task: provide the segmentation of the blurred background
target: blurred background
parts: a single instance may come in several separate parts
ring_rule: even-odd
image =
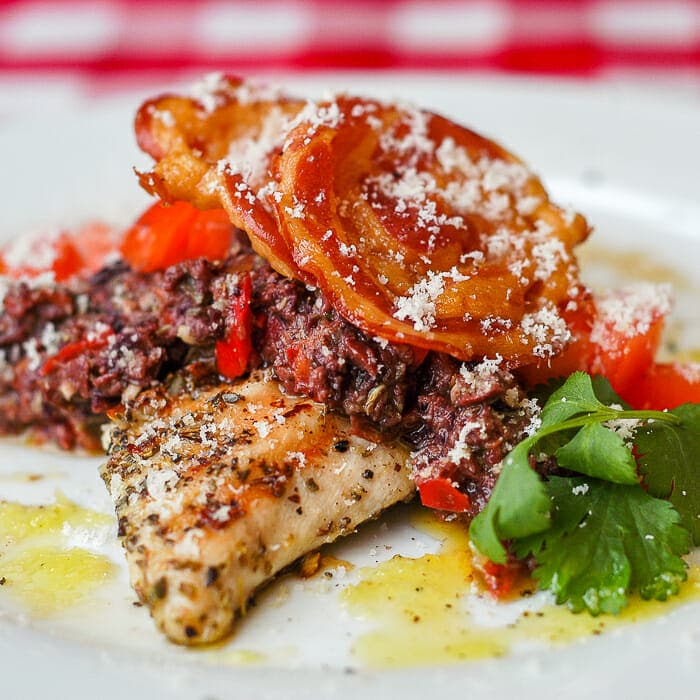
[[[212,0],[197,2],[178,0],[70,0],[62,3],[37,0],[6,0],[0,4],[0,116],[38,107],[46,109],[87,97],[103,96],[180,82],[206,70],[221,69],[249,75],[270,76],[319,72],[397,71],[403,74],[430,71],[447,74],[490,74],[529,75],[538,79],[567,78],[638,85],[700,97],[700,0],[357,0],[348,3],[340,0]]]

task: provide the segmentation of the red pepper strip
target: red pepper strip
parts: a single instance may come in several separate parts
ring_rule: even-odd
[[[234,379],[244,374],[247,368],[252,350],[251,334],[252,328],[252,313],[250,309],[250,303],[252,292],[252,284],[250,274],[240,277],[239,294],[233,298],[230,314],[232,321],[230,329],[225,339],[216,343],[215,353],[219,372],[224,376],[230,379]]]
[[[422,504],[427,507],[439,510],[454,512],[465,512],[469,510],[471,504],[468,496],[460,491],[453,485],[451,480],[442,477],[427,480],[418,484],[418,488]]]
[[[77,357],[89,350],[98,349],[106,345],[110,336],[113,334],[113,330],[109,327],[99,332],[90,334],[87,338],[66,344],[57,353],[46,360],[40,371],[40,375],[44,376],[48,374],[61,364]]]

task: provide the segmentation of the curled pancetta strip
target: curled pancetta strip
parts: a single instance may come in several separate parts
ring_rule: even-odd
[[[540,181],[518,159],[493,142],[438,115],[408,107],[346,96],[308,104],[255,88],[235,79],[220,77],[203,96],[168,96],[145,103],[136,119],[139,144],[157,160],[152,172],[140,175],[143,186],[166,199],[185,199],[200,207],[224,206],[234,224],[247,232],[255,248],[278,272],[321,288],[342,315],[371,335],[423,348],[443,351],[463,360],[500,355],[512,366],[529,364],[556,356],[570,339],[569,330],[561,314],[582,292],[573,249],[589,232],[584,218],[552,205]]]

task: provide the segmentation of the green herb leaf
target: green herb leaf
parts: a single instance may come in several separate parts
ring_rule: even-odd
[[[470,529],[470,536],[473,543],[485,556],[497,563],[506,563],[506,552],[501,541],[530,535],[546,529],[551,525],[549,516],[550,504],[544,485],[529,463],[529,443],[523,441],[507,457],[503,464],[503,468],[486,507],[472,522]]]
[[[542,410],[542,428],[548,428],[580,414],[609,410],[598,399],[595,394],[590,376],[583,372],[576,372],[570,376],[560,388],[553,392]]]
[[[496,505],[491,505],[492,497],[484,510],[473,519],[470,525],[469,532],[470,539],[473,545],[485,556],[492,561],[497,563],[504,564],[507,559],[507,553],[502,543],[502,537],[497,530],[496,522],[498,515],[498,509]]]
[[[598,423],[594,423],[581,428],[567,444],[556,450],[555,456],[560,466],[582,474],[620,484],[636,484],[638,480],[636,463],[631,451],[618,434]]]
[[[680,419],[679,425],[656,421],[648,423],[635,431],[635,444],[637,449],[639,465],[650,494],[660,498],[668,498],[678,511],[685,526],[691,534],[695,545],[700,545],[700,404],[686,404],[672,410],[670,414]]]
[[[691,535],[700,543],[700,470],[700,405],[683,406],[670,412],[628,410],[606,380],[576,371],[559,388],[545,387],[551,393],[543,409],[541,429],[518,444],[505,460],[491,497],[484,511],[473,520],[470,532],[473,544],[494,562],[505,563],[507,556],[503,541],[509,541],[512,551],[520,558],[532,555],[536,561],[535,575],[542,588],[552,589],[559,603],[565,602],[575,611],[587,609],[593,614],[619,611],[626,605],[629,592],[638,591],[642,597],[662,600],[678,591],[679,583],[686,578],[686,564],[680,556],[688,551]],[[560,467],[584,475],[588,478],[551,477],[545,484],[530,466],[530,451],[555,457]],[[638,484],[637,462],[619,431],[623,427],[632,432],[649,493]]]
[[[470,532],[474,546],[495,562],[504,563],[507,557],[503,542],[509,540],[511,549],[520,558],[533,555],[537,564],[535,572],[541,587],[552,590],[560,603],[566,602],[574,611],[588,610],[593,614],[619,611],[626,605],[629,592],[638,591],[642,597],[662,600],[678,591],[679,583],[686,578],[686,566],[680,555],[688,551],[691,531],[700,544],[700,495],[698,488],[700,449],[700,405],[684,406],[669,412],[628,410],[606,380],[579,372],[570,376],[560,387],[552,390],[543,410],[541,429],[518,444],[506,459],[486,509],[473,521]],[[552,477],[544,484],[530,466],[530,451],[555,457],[560,467],[583,474],[588,478]],[[632,431],[649,493],[639,485],[636,460],[619,430]],[[610,406],[620,404],[622,410]]]
[[[529,393],[530,398],[537,399],[539,406],[544,406],[554,392],[561,388],[566,380],[566,377],[550,378],[546,383],[536,385]]]
[[[689,533],[679,526],[680,517],[671,504],[648,495],[640,486],[620,485],[594,479],[552,477],[546,486],[553,504],[551,529],[521,540],[515,546],[516,554],[522,557],[533,553],[539,565],[534,574],[541,588],[550,589],[555,595],[558,603],[565,603],[576,612],[586,609],[593,614],[619,612],[627,603],[627,592],[638,591],[643,598],[663,600],[678,592],[680,582],[686,579],[686,564],[680,556],[688,551]]]
[[[592,378],[592,384],[595,395],[600,402],[606,406],[619,405],[624,409],[628,409],[631,407],[613,390],[612,386],[608,380],[600,375],[594,375]]]

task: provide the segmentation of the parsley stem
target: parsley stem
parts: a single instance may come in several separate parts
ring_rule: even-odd
[[[675,424],[679,424],[682,420],[673,414],[655,410],[625,410],[607,409],[587,413],[561,422],[540,430],[525,440],[530,447],[541,439],[547,436],[570,429],[582,427],[595,423],[599,423],[611,420],[623,419],[654,420]]]
[[[682,422],[681,418],[669,412],[654,410],[614,410],[613,408],[611,418],[606,418],[606,420],[615,419],[657,420],[670,423],[677,425]]]

